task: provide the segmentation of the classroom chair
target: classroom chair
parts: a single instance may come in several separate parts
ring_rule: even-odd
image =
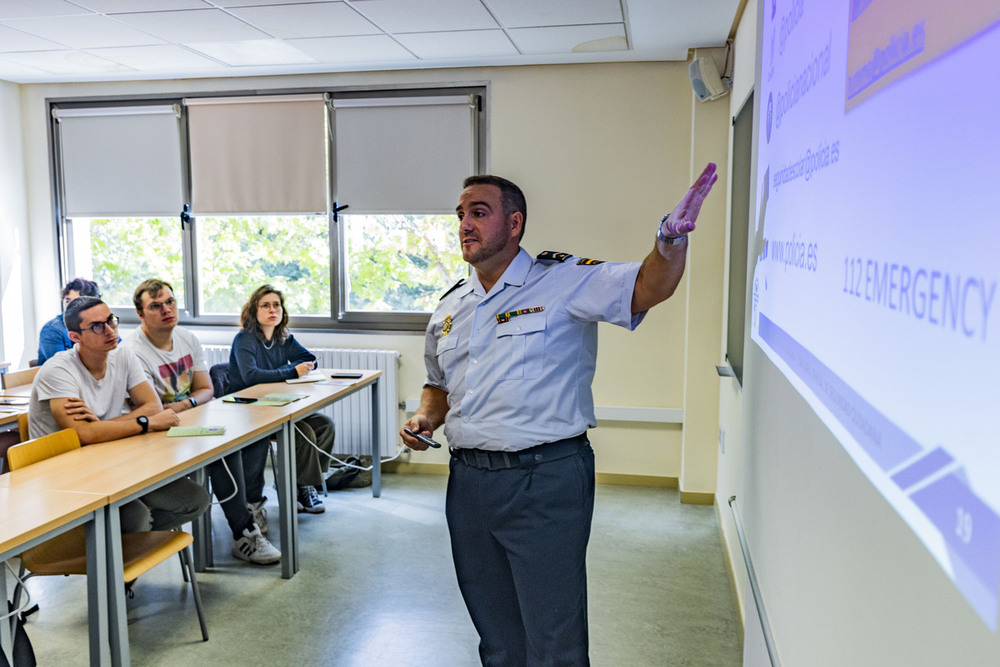
[[[203,640],[208,641],[207,627],[189,548],[193,540],[191,534],[181,531],[146,531],[122,534],[122,543],[124,566],[124,583],[130,582],[175,554],[179,555],[185,580],[190,582]],[[79,526],[21,553],[21,575],[14,594],[14,606],[17,608],[23,582],[32,576],[86,574],[86,549],[85,526]],[[8,451],[8,461],[12,471],[81,447],[78,435],[74,429],[67,429],[13,446]]]
[[[15,387],[29,384],[33,381],[35,376],[41,367],[35,366],[24,370],[7,372],[0,376],[2,379],[4,389],[10,389]]]

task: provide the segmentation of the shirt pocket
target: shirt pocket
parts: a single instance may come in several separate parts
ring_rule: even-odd
[[[506,366],[505,379],[528,379],[540,377],[544,355],[544,341],[546,326],[545,312],[517,316],[508,321],[497,326],[496,337],[499,357]]]

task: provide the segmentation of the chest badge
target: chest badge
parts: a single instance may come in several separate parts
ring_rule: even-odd
[[[447,336],[450,332],[452,327],[452,317],[449,313],[443,321],[441,335],[443,337]]]

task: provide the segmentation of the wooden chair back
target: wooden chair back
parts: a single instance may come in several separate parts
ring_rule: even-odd
[[[11,371],[4,374],[0,377],[3,381],[3,385],[4,389],[8,389],[19,386],[30,384],[34,380],[35,376],[41,367],[37,366],[28,369],[17,371]]]
[[[12,446],[7,452],[8,462],[11,470],[16,470],[60,454],[76,449],[81,446],[77,432],[72,429],[65,429],[55,433],[31,440]]]

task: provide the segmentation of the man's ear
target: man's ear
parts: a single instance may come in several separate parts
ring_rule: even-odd
[[[81,334],[75,331],[68,331],[68,336],[73,343],[79,344],[81,341]]]
[[[523,221],[524,223],[523,215],[520,211],[516,211],[508,217],[512,227],[512,237],[519,237],[523,229]]]

